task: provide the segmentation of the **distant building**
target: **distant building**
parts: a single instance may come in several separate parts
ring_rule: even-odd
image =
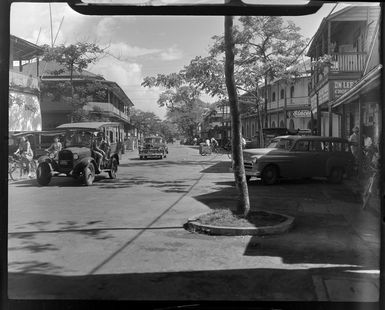
[[[122,123],[125,129],[126,135],[130,135],[133,128],[130,124],[130,110],[134,104],[116,82],[106,80],[101,76],[84,70],[81,72],[75,71],[72,76],[73,84],[75,87],[75,96],[81,96],[77,93],[79,88],[86,92],[86,95],[82,94],[84,103],[83,109],[89,120],[117,121]],[[42,126],[44,130],[54,128],[61,124],[71,122],[74,108],[71,103],[71,94],[67,92],[69,88],[62,88],[65,84],[70,82],[70,73],[59,63],[40,61],[40,76],[42,87],[41,96]],[[28,70],[34,70],[37,64],[32,64],[28,65]]]
[[[240,103],[255,105],[254,112],[249,112],[241,114],[242,128],[242,135],[248,140],[252,140],[260,131],[260,127],[264,128],[265,116],[265,92],[267,97],[267,128],[311,129],[311,116],[308,93],[308,87],[310,76],[308,72],[310,69],[310,63],[305,62],[298,65],[299,75],[289,81],[281,79],[276,79],[269,81],[267,87],[263,84],[258,88],[258,96],[247,93],[239,97]]]
[[[373,50],[379,48],[375,38],[378,33],[380,10],[380,6],[350,6],[324,18],[312,41],[307,54],[312,60],[311,82],[309,88],[309,93],[312,112],[315,118],[318,134],[326,136],[349,136],[352,128],[363,123],[363,116],[358,104],[347,104],[346,98],[344,105],[339,98],[344,97],[362,79],[363,75],[368,73],[370,62],[379,64],[379,57],[373,54]],[[365,106],[365,111],[368,125],[374,122],[377,98],[361,97],[360,104]]]
[[[42,130],[42,121],[40,103],[40,83],[37,77],[39,73],[39,56],[43,54],[43,49],[32,43],[18,37],[10,35],[10,50],[9,73],[9,131],[19,131]],[[34,66],[34,70],[26,70],[25,67],[33,62]]]
[[[231,133],[230,134],[231,127],[230,108],[227,102],[218,102],[212,104],[211,108],[207,110],[203,116],[203,120],[202,120],[200,129],[202,138],[209,138],[213,137],[218,140],[230,139]]]

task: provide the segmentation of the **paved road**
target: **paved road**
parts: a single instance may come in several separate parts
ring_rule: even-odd
[[[121,162],[118,180],[111,180],[106,176],[99,176],[92,187],[86,187],[68,178],[54,179],[48,187],[39,187],[31,179],[9,184],[9,296],[13,298],[111,299],[220,300],[293,300],[376,301],[378,296],[379,224],[377,215],[361,210],[358,200],[345,185],[330,185],[321,180],[283,182],[275,186],[262,186],[258,180],[249,185],[252,209],[266,209],[291,215],[296,218],[296,224],[292,231],[284,235],[260,237],[226,237],[202,235],[185,231],[183,225],[189,217],[217,208],[235,208],[236,195],[229,167],[229,160],[226,155],[200,156],[196,147],[169,145],[170,155],[164,160],[138,160],[136,153],[127,153]]]

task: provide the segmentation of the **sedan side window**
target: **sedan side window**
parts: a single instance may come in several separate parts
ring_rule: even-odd
[[[303,152],[305,151],[309,151],[309,147],[310,141],[297,141],[297,142],[293,149],[295,151],[299,151]]]
[[[321,141],[311,141],[309,149],[309,151],[314,152],[321,152],[323,150]]]

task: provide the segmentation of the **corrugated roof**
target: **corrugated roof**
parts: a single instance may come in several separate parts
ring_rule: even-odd
[[[62,77],[60,78],[70,77],[70,72],[62,65],[58,63],[53,61],[49,62],[43,61],[39,61],[39,73],[41,77],[46,79],[53,78]],[[100,75],[95,74],[84,69],[82,72],[75,70],[73,74],[73,78],[85,78],[105,79]],[[37,72],[37,63],[36,62],[23,65],[23,71],[32,72]],[[59,74],[54,73],[60,70],[64,70],[64,72]]]
[[[41,47],[23,39],[13,35],[10,35],[11,53],[12,51],[13,59],[16,60],[29,60],[43,54],[44,50]]]
[[[68,123],[60,125],[57,127],[55,128],[60,129],[84,129],[97,130],[103,127],[104,126],[111,125],[120,125],[120,123],[116,122],[80,122],[76,123]]]

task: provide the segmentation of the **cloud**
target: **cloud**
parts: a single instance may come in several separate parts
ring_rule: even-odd
[[[167,61],[169,61],[181,59],[183,58],[183,52],[175,45],[163,51],[160,55],[162,60]]]
[[[119,60],[108,55],[107,57],[103,58],[96,63],[90,66],[87,70],[93,72],[93,73],[102,75],[107,80],[114,81],[119,85],[134,104],[134,107],[141,110],[153,112],[161,118],[165,118],[166,111],[158,106],[157,101],[162,90],[158,88],[146,88],[139,86],[143,80],[142,65],[137,63]]]
[[[159,49],[152,49],[134,46],[131,46],[126,43],[122,42],[118,42],[120,43],[112,43],[108,49],[108,53],[120,59],[121,60],[127,60],[131,58],[134,58],[151,54],[155,54],[161,52],[161,50]]]

